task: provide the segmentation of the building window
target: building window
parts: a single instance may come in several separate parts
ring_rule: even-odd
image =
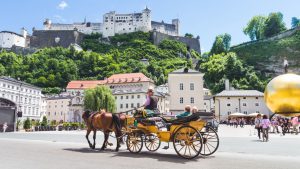
[[[123,104],[120,104],[120,108],[123,108]]]
[[[190,83],[190,90],[194,90],[194,83]]]
[[[134,106],[133,102],[132,104],[131,102],[131,108],[135,107]]]
[[[232,112],[228,111],[228,115],[232,114],[230,113]]]
[[[245,103],[243,103],[243,106],[247,106],[247,104]]]
[[[183,97],[180,97],[180,102],[182,105],[183,101]]]
[[[128,104],[126,104],[126,108],[128,108]]]
[[[48,116],[50,116],[50,112],[48,112]]]
[[[205,105],[206,105],[205,101],[204,104]]]
[[[134,99],[134,95],[132,95],[131,98]]]
[[[140,107],[140,103],[137,103],[137,107],[139,108]]]
[[[191,103],[194,103],[194,97],[191,97],[190,100]]]
[[[140,98],[140,95],[137,95],[137,98]]]
[[[180,83],[180,90],[183,90],[183,83]]]
[[[227,105],[228,107],[232,105],[230,104],[229,102]]]
[[[247,111],[245,111],[242,113],[247,114]]]
[[[255,106],[259,106],[259,103],[255,103]]]
[[[246,99],[246,97],[243,97],[243,99]]]
[[[55,115],[56,117],[56,112],[54,113]]]
[[[117,96],[115,96],[115,100],[117,100]]]
[[[123,99],[123,96],[121,96],[121,99]]]
[[[227,97],[227,99],[230,99],[230,97]]]
[[[255,98],[258,99],[258,97]]]
[[[130,96],[126,96],[126,99],[130,98],[128,97]]]
[[[256,113],[261,113],[258,111],[256,111]]]

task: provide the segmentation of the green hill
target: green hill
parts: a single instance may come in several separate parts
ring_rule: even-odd
[[[265,75],[273,77],[284,72],[283,65],[283,60],[285,56],[289,63],[289,72],[300,73],[300,27],[296,27],[298,28],[292,29],[287,31],[270,38],[257,41],[250,42],[238,45],[231,48],[231,51],[236,53],[238,57],[244,61],[248,65],[254,66],[255,70]]]

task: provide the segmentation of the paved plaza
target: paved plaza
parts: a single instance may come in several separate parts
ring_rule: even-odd
[[[247,126],[244,128],[236,128],[225,126],[220,126],[219,130],[220,142],[219,150],[213,155],[209,157],[201,157],[191,160],[186,160],[178,157],[172,146],[168,150],[160,149],[157,152],[151,153],[144,148],[140,154],[132,154],[126,150],[126,146],[122,145],[120,152],[114,152],[115,145],[104,151],[100,151],[99,149],[103,140],[102,132],[98,132],[96,150],[89,149],[84,136],[86,132],[82,131],[30,132],[32,133],[23,132],[15,133],[0,133],[0,168],[3,169],[65,169],[69,168],[80,169],[94,168],[149,169],[168,169],[183,168],[192,169],[196,168],[211,169],[245,169],[249,168],[264,169],[298,169],[300,165],[300,157],[299,153],[300,143],[300,135],[291,135],[281,136],[278,134],[270,134],[270,142],[262,142],[257,139],[253,127]],[[115,141],[111,137],[110,141]]]

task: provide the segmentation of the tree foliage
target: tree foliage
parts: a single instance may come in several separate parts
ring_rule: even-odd
[[[238,58],[235,53],[230,52],[226,54],[220,54],[211,56],[208,61],[201,64],[201,71],[205,73],[204,77],[206,84],[205,84],[208,88],[212,90],[213,93],[217,93],[225,89],[225,79],[228,79],[231,83],[233,87],[240,89],[254,89],[262,91],[264,88],[264,82],[260,80],[256,73],[254,72],[253,68],[246,65],[241,62]]]
[[[267,17],[259,15],[257,16],[252,17],[250,21],[249,21],[247,25],[243,30],[244,34],[248,35],[249,36],[251,40],[258,40],[263,38],[264,36],[264,32],[265,22],[267,18]]]
[[[85,90],[84,99],[84,107],[86,110],[97,111],[104,109],[110,112],[114,113],[116,110],[116,105],[114,96],[112,95],[112,91],[106,86],[98,86],[97,88]]]
[[[292,17],[291,23],[291,27],[294,28],[298,26],[300,26],[300,19],[299,19],[296,17]]]
[[[285,24],[283,20],[283,14],[279,12],[275,13],[270,13],[268,17],[265,22],[264,32],[264,36],[266,37],[270,37],[275,35],[286,30]]]
[[[226,53],[228,52],[230,48],[231,36],[230,34],[224,33],[226,34],[218,35],[216,38],[211,49],[210,54],[211,55],[215,54]]]

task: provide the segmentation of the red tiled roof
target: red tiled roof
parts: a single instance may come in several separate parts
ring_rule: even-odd
[[[68,89],[83,89],[94,88],[99,85],[105,84],[107,82],[104,80],[94,80],[88,81],[90,80],[87,80],[83,81],[72,81],[68,83],[67,88]]]
[[[151,82],[153,81],[142,73],[128,73],[126,74],[116,74],[111,76],[107,79],[107,83],[111,84],[126,83],[144,82]]]
[[[83,89],[94,88],[99,85],[108,84],[130,83],[143,82],[153,82],[150,78],[146,77],[143,73],[129,73],[125,74],[116,74],[111,76],[105,80],[94,80],[88,81],[90,80],[80,81],[73,81],[69,82],[66,88],[69,89]]]

